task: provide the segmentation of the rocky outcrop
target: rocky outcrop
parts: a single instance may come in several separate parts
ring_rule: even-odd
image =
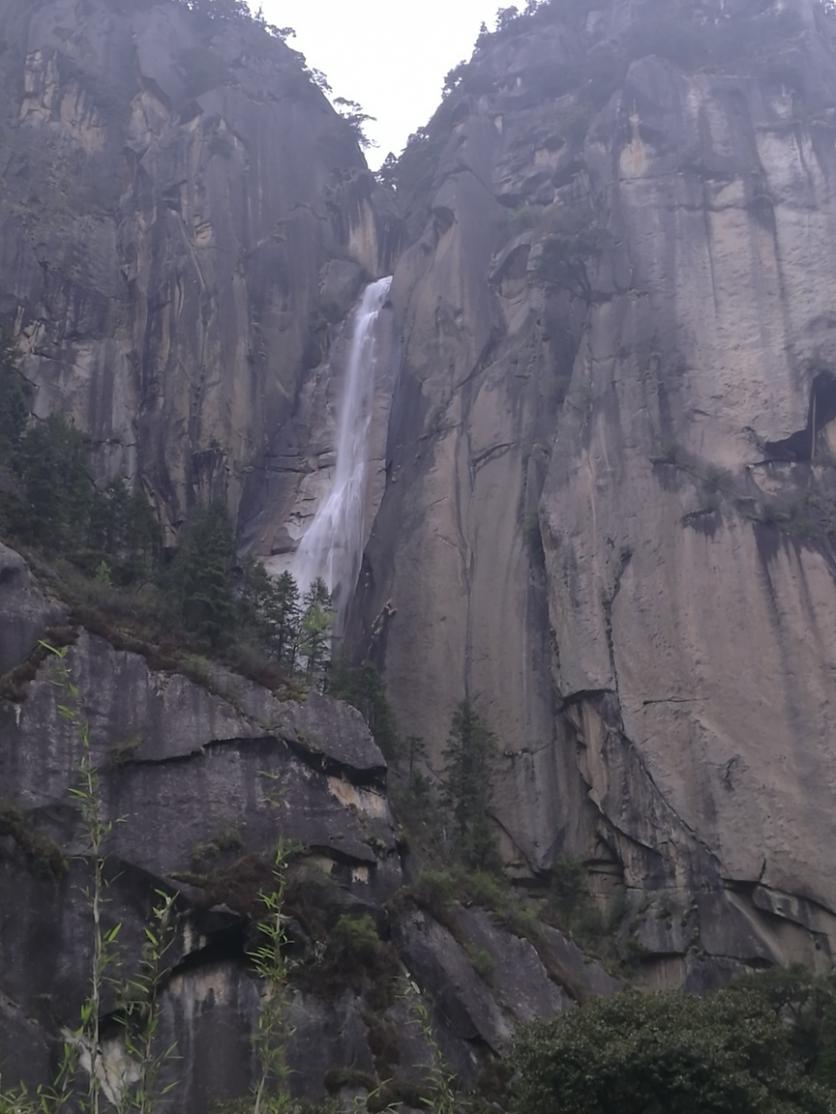
[[[13,323],[40,416],[60,405],[94,440],[100,479],[137,475],[155,498],[166,522],[177,523],[196,498],[225,498],[232,511],[259,503],[260,482],[286,450],[274,442],[276,431],[291,418],[305,378],[327,357],[332,324],[344,318],[365,278],[381,275],[392,238],[354,135],[304,70],[302,57],[252,23],[211,20],[172,0],[142,3],[2,0],[4,47],[0,64],[3,203],[0,221],[0,315]]]
[[[48,626],[51,618],[62,619],[62,609],[50,606],[34,585],[27,564],[20,555],[0,543],[0,674],[10,671],[29,655],[36,643],[38,638]]]
[[[834,353],[832,336],[834,30],[832,13],[814,1],[670,4],[584,2],[551,5],[482,39],[472,62],[451,76],[447,101],[401,162],[400,195],[409,195],[414,242],[397,265],[392,294],[404,352],[390,430],[390,482],[373,535],[354,630],[359,651],[378,655],[405,731],[423,736],[439,757],[455,703],[468,694],[496,730],[503,754],[495,812],[508,859],[537,876],[564,854],[585,860],[603,896],[621,890],[651,977],[702,985],[710,970],[795,959],[829,963],[836,901],[827,849],[833,839],[835,657],[832,440]]]
[[[84,723],[89,729],[90,757],[100,783],[95,798],[107,825],[105,915],[107,925],[119,923],[120,978],[135,972],[158,893],[176,894],[177,936],[164,964],[159,1047],[177,1046],[177,1059],[166,1064],[165,1079],[177,1083],[165,1109],[203,1114],[214,1102],[242,1096],[259,1076],[253,1040],[264,990],[250,962],[265,894],[274,889],[273,858],[277,843],[293,848],[285,907],[290,945],[291,984],[286,1008],[295,1091],[316,1103],[331,1089],[390,1080],[405,1093],[422,1093],[435,1062],[412,997],[421,994],[445,1054],[465,1079],[475,1079],[489,1056],[505,1049],[515,1024],[574,1004],[592,984],[606,994],[618,984],[560,933],[543,927],[533,945],[484,910],[453,905],[440,923],[419,909],[405,884],[399,838],[386,793],[386,764],[358,711],[314,692],[303,701],[283,701],[241,677],[207,663],[203,682],[153,668],[146,659],[70,623],[61,602],[48,598],[17,553],[0,546],[0,615],[17,640],[3,647],[10,667],[0,679],[0,977],[0,1077],[7,1086],[20,1079],[34,1085],[53,1078],[60,1033],[75,1026],[88,989],[92,947],[89,840],[82,804],[72,793],[81,783]],[[103,1045],[113,1086],[125,1066],[116,994],[108,985],[103,1004]],[[359,952],[339,943],[341,918],[371,918],[379,939]],[[38,645],[47,639],[62,658]],[[62,709],[76,709],[75,723]]]
[[[0,591],[4,616],[42,616],[25,649],[34,660],[20,703],[0,703],[0,783],[4,787],[0,804],[0,999],[5,1020],[0,1027],[0,1059],[4,1081],[20,1065],[33,1082],[47,1078],[49,1041],[60,1027],[73,1025],[86,990],[91,938],[85,825],[71,790],[79,784],[82,734],[60,711],[71,700],[59,671],[63,664],[82,694],[79,716],[90,726],[91,757],[101,779],[100,804],[109,823],[107,915],[124,926],[120,937],[127,966],[135,965],[156,889],[178,891],[182,925],[175,963],[168,980],[166,1014],[188,1069],[179,1073],[177,1110],[206,1110],[205,1087],[214,1097],[233,1096],[248,1087],[255,1067],[250,1053],[232,1072],[212,1044],[220,1026],[237,1028],[242,1047],[248,1043],[258,1010],[259,991],[247,961],[247,927],[271,881],[271,857],[279,839],[299,845],[316,875],[364,909],[379,906],[401,884],[401,867],[385,787],[385,764],[359,714],[347,706],[313,695],[305,703],[279,702],[271,694],[220,670],[211,676],[211,691],[179,675],[154,672],[140,655],[118,651],[102,639],[65,627],[66,658],[37,654],[36,638],[45,634],[47,618],[61,620],[61,605],[49,604],[30,580],[27,598],[14,581]],[[14,1017],[27,1018],[39,1055],[23,1056]],[[10,550],[2,550],[3,567],[27,576],[23,562]],[[307,1073],[308,1087],[321,1089],[321,1079]]]

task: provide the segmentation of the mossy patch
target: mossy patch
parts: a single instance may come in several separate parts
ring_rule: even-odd
[[[29,686],[36,678],[41,666],[49,655],[49,650],[39,642],[26,659],[12,670],[0,676],[0,699],[19,704],[26,700]],[[75,626],[48,627],[43,633],[41,641],[57,649],[73,644],[78,639],[78,630]]]
[[[256,921],[263,913],[263,895],[272,892],[275,886],[274,869],[272,863],[254,854],[246,854],[230,864],[212,869],[185,871],[172,874],[172,878],[204,891],[204,899],[196,904],[208,907],[224,904],[234,911]]]
[[[67,873],[68,861],[60,847],[52,838],[37,830],[18,808],[12,804],[0,802],[0,836],[9,834],[23,852],[28,862],[39,876],[60,879]]]

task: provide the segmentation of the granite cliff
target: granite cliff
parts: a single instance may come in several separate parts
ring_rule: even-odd
[[[344,318],[365,278],[380,273],[387,249],[385,206],[371,206],[375,186],[349,125],[335,113],[293,50],[253,24],[216,22],[177,3],[10,2],[0,9],[3,27],[1,135],[3,156],[2,313],[15,322],[40,416],[59,405],[74,416],[96,442],[100,477],[139,476],[158,501],[167,522],[176,524],[196,498],[226,498],[234,508],[246,497],[253,468],[283,453],[272,441],[327,343],[329,322]]]
[[[150,494],[170,539],[193,504],[220,497],[236,517],[242,551],[286,564],[328,487],[351,311],[367,282],[395,273],[383,315],[370,435],[364,562],[346,625],[346,651],[378,666],[403,733],[423,737],[437,772],[455,704],[469,697],[501,741],[493,815],[508,873],[535,901],[566,862],[581,863],[614,935],[633,949],[632,977],[650,985],[716,986],[738,970],[797,962],[828,970],[836,940],[836,894],[828,857],[834,831],[836,342],[832,263],[836,249],[836,20],[819,0],[552,0],[480,37],[472,60],[450,73],[441,107],[382,181],[370,175],[354,138],[288,45],[254,25],[220,24],[170,1],[0,0],[0,180],[0,314],[16,335],[39,418],[59,406],[90,434],[99,481],[125,474]],[[296,890],[319,893],[316,917],[302,899],[291,935],[304,966],[344,912],[373,917],[387,955],[425,990],[446,1056],[465,1078],[506,1047],[513,1025],[618,985],[557,929],[540,927],[535,942],[474,903],[443,912],[398,897],[413,868],[387,794],[387,766],[358,714],[326,696],[288,702],[219,668],[203,679],[175,674],[86,630],[19,556],[2,550],[0,670],[22,676],[22,696],[0,708],[3,801],[0,1064],[25,1046],[29,1079],[48,1071],[49,1039],[77,1010],[86,948],[72,874],[49,868],[78,849],[78,819],[66,798],[78,757],[37,639],[59,635],[87,699],[111,816],[136,820],[115,829],[116,899],[129,933],[139,935],[155,886],[178,887],[185,921],[164,1015],[187,1060],[176,1108],[196,1111],[253,1083],[246,1051],[259,1001],[246,959],[248,923],[279,831],[307,849]],[[302,1090],[318,1100],[328,1069],[411,1083],[399,1067],[428,1060],[398,1001],[376,1002],[372,971],[351,980],[296,987],[293,1010]],[[490,955],[491,977],[474,969],[473,948]]]
[[[496,812],[510,862],[537,876],[566,853],[585,860],[603,892],[621,889],[638,919],[648,967],[664,978],[700,980],[703,967],[829,958],[836,909],[827,850],[833,834],[833,399],[832,281],[834,70],[832,17],[820,3],[554,4],[483,39],[472,62],[451,75],[444,105],[401,160],[401,191],[409,195],[412,244],[398,261],[392,295],[403,354],[390,429],[389,484],[375,528],[356,611],[358,644],[381,661],[400,719],[438,745],[449,709],[464,691],[477,700],[502,740],[505,764]],[[395,613],[378,635],[373,624],[387,600]]]

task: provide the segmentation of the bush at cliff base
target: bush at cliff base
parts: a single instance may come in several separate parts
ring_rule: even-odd
[[[595,1002],[528,1029],[515,1046],[512,1114],[779,1114],[833,1114],[836,1110],[836,990],[832,981],[782,972],[749,977],[732,987],[700,998],[680,992],[642,993],[630,990],[610,999]]]

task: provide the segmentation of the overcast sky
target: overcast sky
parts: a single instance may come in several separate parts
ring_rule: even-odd
[[[389,151],[400,152],[409,134],[427,121],[439,102],[445,74],[464,58],[469,58],[482,20],[492,27],[500,0],[277,0],[260,0],[268,22],[296,28],[297,36],[288,43],[305,54],[309,65],[326,72],[335,95],[357,100],[368,113],[379,118],[366,131],[380,146],[367,152],[370,165],[375,169]],[[253,8],[259,7],[259,0],[251,0]]]

